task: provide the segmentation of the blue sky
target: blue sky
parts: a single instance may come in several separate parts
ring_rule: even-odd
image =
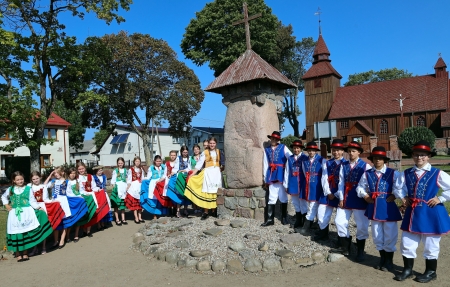
[[[407,70],[415,75],[434,74],[433,68],[440,52],[444,60],[450,64],[450,23],[449,19],[450,1],[421,1],[417,0],[401,1],[384,0],[376,1],[349,0],[345,1],[333,1],[265,0],[266,4],[272,8],[272,13],[285,24],[292,24],[296,38],[312,37],[316,40],[318,36],[318,18],[314,15],[320,5],[322,24],[322,34],[331,53],[332,66],[343,76],[341,85],[346,82],[349,74],[371,70],[377,70],[394,67]],[[213,72],[206,65],[197,67],[181,53],[180,44],[186,27],[192,18],[210,1],[198,0],[166,0],[162,1],[148,0],[135,0],[129,12],[121,12],[127,21],[119,25],[112,23],[110,27],[90,14],[82,22],[68,15],[62,20],[67,26],[67,34],[76,36],[79,42],[83,42],[86,37],[116,33],[121,30],[148,34],[155,38],[163,38],[177,52],[178,58],[192,68],[200,79],[203,89],[214,79]],[[220,94],[205,93],[205,99],[199,112],[193,119],[191,125],[198,126],[223,127],[226,109],[222,103]],[[302,92],[299,96],[300,108],[304,112],[304,98]],[[299,117],[301,132],[305,126],[304,114]],[[286,121],[284,135],[292,133],[292,129]],[[95,130],[87,130],[85,139],[91,139]]]

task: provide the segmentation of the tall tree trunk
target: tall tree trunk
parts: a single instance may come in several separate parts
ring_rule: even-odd
[[[29,148],[30,154],[30,172],[37,171],[41,172],[40,157],[40,146],[33,148]]]
[[[156,129],[157,139],[159,151],[159,154],[162,158],[161,143],[160,145],[159,130],[158,132],[159,128],[157,125]]]
[[[152,164],[152,158],[149,145],[149,137],[147,133],[142,133],[142,138],[144,153],[145,157],[146,165],[149,166]],[[153,146],[153,143],[152,144]]]

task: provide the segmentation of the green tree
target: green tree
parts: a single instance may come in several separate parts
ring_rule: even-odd
[[[292,148],[291,150],[290,146],[294,141],[299,139],[299,138],[290,134],[289,135],[283,138],[282,138],[280,142],[285,145],[292,151]]]
[[[176,54],[165,41],[153,38],[147,35],[137,33],[129,35],[122,31],[117,34],[107,35],[101,38],[89,38],[90,45],[104,46],[109,53],[103,53],[104,49],[92,49],[100,52],[98,61],[100,68],[94,78],[95,86],[91,92],[80,95],[79,99],[92,124],[106,126],[112,122],[121,122],[128,125],[142,138],[145,157],[147,163],[152,161],[150,150],[151,122],[163,119],[169,123],[169,130],[172,135],[181,137],[183,133],[183,127],[190,122],[200,109],[200,105],[204,98],[197,75],[182,62],[177,60]]]
[[[196,18],[192,19],[186,28],[181,44],[182,51],[185,56],[199,66],[209,62],[209,67],[213,70],[216,77],[219,75],[231,64],[246,50],[245,33],[244,25],[233,26],[232,23],[243,18],[241,0],[216,0],[206,4],[201,11],[196,13]],[[278,52],[276,39],[277,35],[278,21],[276,16],[272,14],[272,10],[265,4],[264,0],[247,0],[249,16],[262,12],[262,16],[250,22],[251,40],[252,49],[268,62],[272,64],[276,64],[278,59],[277,51]]]
[[[392,80],[403,78],[411,77],[414,75],[406,70],[399,69],[395,68],[391,68],[389,69],[384,69],[379,71],[375,71],[371,70],[367,72],[357,73],[350,75],[348,81],[343,86],[349,86],[358,85],[377,82]]]
[[[69,137],[69,145],[74,148],[78,150],[83,148],[84,134],[85,134],[86,128],[80,119],[82,118],[82,109],[78,106],[74,108],[68,108],[61,99],[56,102],[54,110],[55,113],[60,116],[71,124],[68,129]]]
[[[81,46],[76,44],[76,38],[66,35],[64,20],[69,18],[61,16],[70,14],[83,20],[85,13],[94,12],[98,18],[103,20],[108,24],[115,20],[119,23],[125,20],[117,12],[120,8],[128,10],[132,0],[68,0],[32,1],[0,0],[0,12],[4,17],[3,30],[13,33],[15,45],[13,49],[2,50],[2,57],[0,65],[0,74],[6,83],[2,87],[8,90],[0,97],[1,111],[0,115],[8,120],[0,126],[13,138],[11,143],[1,149],[10,151],[20,146],[26,146],[30,151],[31,170],[40,170],[39,158],[41,145],[52,142],[43,138],[43,131],[48,118],[55,108],[57,100],[62,98],[64,91],[72,89],[67,84],[68,74],[82,76],[83,70],[75,70],[82,64],[78,61]],[[4,52],[9,54],[4,58]],[[84,63],[87,68],[90,63]]]
[[[93,138],[96,148],[98,149],[102,146],[105,141],[109,136],[111,133],[111,131],[107,129],[100,129],[100,130],[94,133],[94,137]]]
[[[425,127],[419,126],[411,127],[405,129],[401,134],[398,139],[398,145],[402,152],[408,155],[412,155],[412,147],[417,141],[424,140],[430,143],[431,148],[435,147],[434,146],[436,136],[431,130]]]

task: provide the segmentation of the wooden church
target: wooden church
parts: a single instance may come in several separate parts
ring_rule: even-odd
[[[314,122],[336,120],[337,136],[347,142],[354,140],[361,142],[366,152],[370,152],[369,143],[371,137],[377,137],[378,145],[382,145],[389,149],[389,137],[393,135],[399,136],[404,129],[413,126],[425,126],[432,130],[437,137],[450,137],[450,110],[449,77],[446,64],[440,56],[434,67],[435,73],[426,75],[381,82],[344,87],[340,86],[341,75],[337,72],[331,64],[330,53],[320,32],[313,56],[313,64],[303,77],[305,83],[306,125],[307,130],[306,137],[309,142],[314,136]],[[402,102],[402,111],[399,109]]]

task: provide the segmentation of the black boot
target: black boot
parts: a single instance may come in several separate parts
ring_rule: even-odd
[[[287,216],[287,211],[288,203],[281,203],[281,221],[282,225],[286,225],[289,224]]]
[[[379,250],[380,257],[380,261],[379,262],[374,268],[380,270],[384,270],[382,269],[385,264],[386,260],[386,254],[385,250]]]
[[[426,259],[425,264],[426,262],[426,269],[424,273],[424,274],[416,276],[416,277],[414,280],[421,283],[427,283],[432,280],[435,280],[437,277],[436,271],[437,269],[437,259]]]
[[[331,249],[330,252],[335,253],[340,253],[346,256],[348,256],[349,255],[352,238],[352,237],[347,238],[345,237],[338,237],[338,240],[339,246],[336,248]]]
[[[414,258],[407,258],[404,256],[403,255],[404,268],[401,274],[396,275],[394,278],[395,280],[400,281],[404,281],[405,279],[413,277],[413,270],[414,262]]]
[[[303,214],[302,216],[301,212],[296,212],[296,218],[295,222],[293,226],[294,229],[297,228],[301,227],[301,224],[303,220]]]
[[[365,248],[365,244],[366,240],[365,239],[361,240],[356,239],[357,245],[357,251],[356,262],[363,262],[365,258],[365,254],[364,250]]]
[[[386,271],[393,272],[394,270],[393,260],[394,252],[385,252],[385,261],[384,265],[382,265],[381,269],[382,271]]]
[[[260,226],[267,226],[274,225],[275,206],[276,205],[271,204],[269,205],[267,205],[267,220]]]
[[[305,236],[309,235],[310,228],[312,223],[312,221],[306,220],[305,220],[302,228],[298,231],[301,235]]]
[[[328,225],[323,229],[319,230],[318,234],[314,237],[314,240],[317,241],[328,240],[329,238],[329,225]]]

